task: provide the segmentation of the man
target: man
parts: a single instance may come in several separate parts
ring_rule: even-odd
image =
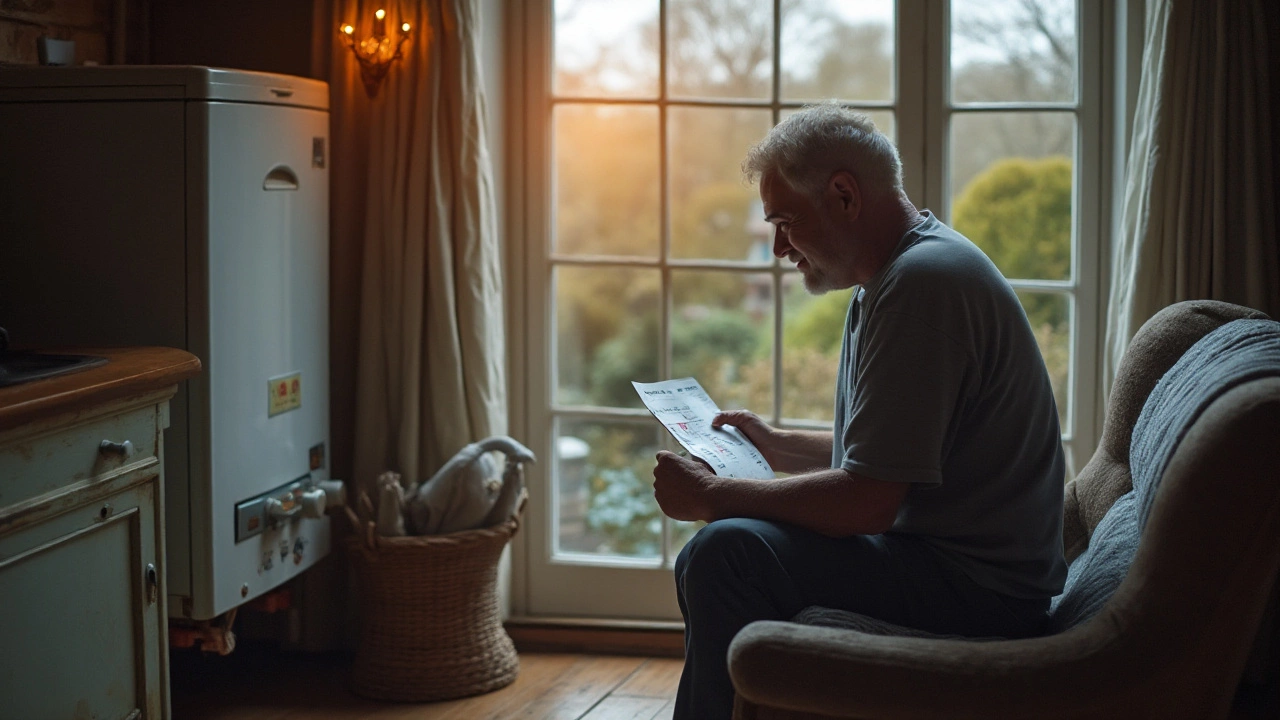
[[[758,185],[767,221],[774,225],[774,255],[795,261],[811,293],[858,286],[848,311],[835,394],[834,433],[775,429],[749,411],[722,412],[712,423],[739,427],[786,478],[751,480],[716,477],[705,464],[666,452],[658,453],[654,494],[663,511],[673,519],[709,522],[681,551],[675,569],[679,603],[686,622],[686,659],[674,717],[704,720],[730,717],[733,697],[725,653],[738,630],[756,619],[788,619],[808,605],[838,608],[937,633],[1021,638],[1039,633],[1052,596],[1061,592],[1066,573],[1061,538],[1064,467],[1057,411],[1043,360],[1016,294],[981,250],[928,212],[918,212],[903,192],[898,151],[866,117],[832,103],[803,109],[778,125],[748,154],[743,170]]]

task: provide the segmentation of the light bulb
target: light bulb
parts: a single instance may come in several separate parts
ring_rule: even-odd
[[[386,12],[382,9],[378,9],[375,13],[375,17],[379,20],[384,19]]]
[[[352,35],[354,30],[353,26],[348,24],[342,27],[342,32],[348,35]]]
[[[402,24],[402,31],[407,34],[410,30],[410,23],[406,22]]]

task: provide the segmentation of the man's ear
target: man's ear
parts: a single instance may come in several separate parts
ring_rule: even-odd
[[[834,173],[830,178],[827,189],[828,201],[850,220],[856,219],[860,214],[862,203],[862,196],[856,179],[850,172],[841,170]]]

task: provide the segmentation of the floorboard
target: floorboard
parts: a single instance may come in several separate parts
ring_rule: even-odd
[[[665,661],[655,660],[644,664],[615,691],[614,695],[669,699],[674,698],[683,666],[683,661]]]
[[[611,694],[588,712],[581,720],[654,720],[664,708],[667,702],[659,698],[615,696]],[[667,718],[672,717],[668,713]]]
[[[669,720],[682,663],[679,659],[585,654],[520,653],[521,672],[514,684],[492,693],[458,700],[421,704],[388,703],[364,699],[351,692],[348,682],[351,654],[294,654],[267,647],[242,647],[227,657],[182,650],[171,651],[171,701],[174,719],[189,720],[503,720],[522,718],[537,720]]]

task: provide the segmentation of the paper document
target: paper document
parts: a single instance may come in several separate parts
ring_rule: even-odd
[[[631,382],[647,407],[672,435],[691,455],[707,462],[718,476],[741,478],[772,478],[776,475],[759,451],[744,434],[732,426],[712,427],[710,422],[721,411],[695,378],[684,378],[652,383]]]

